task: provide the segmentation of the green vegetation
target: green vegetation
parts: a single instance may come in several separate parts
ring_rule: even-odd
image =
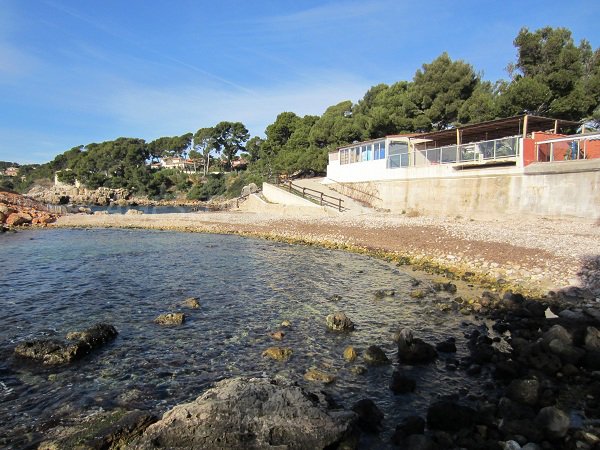
[[[127,138],[75,147],[59,155],[51,162],[42,165],[20,166],[20,176],[12,179],[0,178],[0,186],[23,191],[33,183],[45,179],[52,180],[56,171],[61,182],[72,184],[77,180],[90,188],[105,187],[129,189],[137,195],[145,195],[153,199],[181,197],[204,200],[219,195],[230,197],[238,195],[243,186],[251,182],[258,184],[265,178],[277,174],[323,173],[326,167],[328,151],[351,142],[382,137],[386,135],[444,129],[466,124],[527,113],[579,121],[600,125],[600,49],[592,49],[588,41],[583,40],[577,45],[568,29],[547,27],[533,32],[523,27],[514,41],[517,52],[517,61],[509,65],[510,80],[484,81],[471,65],[461,60],[453,61],[446,52],[416,71],[412,81],[399,81],[391,85],[379,84],[370,88],[355,105],[348,99],[330,107],[320,116],[299,116],[292,112],[282,112],[265,130],[266,138],[251,137],[243,123],[226,121],[180,136],[162,137],[150,142],[135,138]],[[149,163],[167,157],[187,157],[194,169],[189,173],[168,169],[152,170]],[[239,153],[249,164],[245,172],[231,172]]]

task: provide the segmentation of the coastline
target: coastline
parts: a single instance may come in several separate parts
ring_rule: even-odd
[[[599,288],[600,226],[592,221],[537,218],[488,219],[417,217],[379,213],[356,215],[309,215],[296,212],[275,213],[234,211],[146,215],[112,214],[93,215],[75,214],[60,217],[52,227],[80,228],[135,228],[187,232],[230,234],[275,240],[295,244],[312,245],[361,253],[395,262],[425,272],[444,275],[498,290],[516,290],[530,296],[542,296],[550,292],[574,286],[588,291],[588,296],[600,296]]]

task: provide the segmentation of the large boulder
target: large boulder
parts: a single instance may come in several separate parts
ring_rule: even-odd
[[[326,317],[326,322],[329,329],[336,331],[350,331],[354,330],[354,325],[352,321],[342,312],[337,312],[332,314],[331,314]]]
[[[470,427],[475,423],[476,413],[473,409],[449,400],[441,400],[430,405],[427,414],[427,423],[429,428],[439,430],[450,432],[455,432],[461,429]]]
[[[565,412],[553,406],[549,406],[541,409],[536,418],[536,423],[543,431],[546,437],[550,439],[555,439],[564,437],[566,435],[570,425],[570,418]]]
[[[82,332],[72,332],[67,335],[67,339],[73,342],[69,343],[54,339],[39,340],[23,342],[16,347],[14,351],[17,356],[33,360],[38,361],[45,365],[55,365],[68,363],[81,358],[89,353],[93,350],[115,339],[118,333],[112,325],[104,324],[98,324]]]
[[[9,226],[20,226],[29,223],[31,223],[32,219],[32,216],[26,213],[12,213],[5,219],[5,223]]]
[[[352,431],[357,415],[350,411],[328,409],[327,402],[323,395],[310,394],[288,380],[261,378],[240,378],[224,379],[192,402],[176,406],[165,414],[161,420],[147,428],[142,437],[132,443],[129,448],[142,449],[164,448],[175,449],[192,448],[229,449],[306,449],[332,447]]]

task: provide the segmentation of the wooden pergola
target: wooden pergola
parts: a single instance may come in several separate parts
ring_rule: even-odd
[[[520,115],[507,118],[499,119],[467,125],[461,126],[451,129],[420,134],[419,139],[428,139],[433,142],[426,143],[428,148],[432,143],[434,147],[440,147],[448,145],[458,145],[466,143],[490,140],[511,136],[521,135],[525,138],[530,132],[540,131],[551,132],[557,134],[575,129],[580,125],[579,122],[529,115]]]

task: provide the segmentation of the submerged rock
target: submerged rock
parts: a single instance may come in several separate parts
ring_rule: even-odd
[[[335,376],[326,373],[317,369],[311,368],[304,375],[304,379],[308,381],[316,382],[320,382],[326,384],[331,383],[335,381]]]
[[[340,443],[351,431],[358,415],[350,411],[329,409],[323,396],[308,393],[288,380],[275,380],[263,378],[233,378],[221,381],[192,402],[176,406],[165,414],[161,420],[147,428],[142,437],[132,443],[131,448],[145,449],[160,448],[195,448],[260,449],[283,448],[292,449],[320,449]]]
[[[285,334],[285,332],[279,330],[269,334],[272,339],[280,341],[284,338]]]
[[[191,297],[186,299],[182,302],[182,306],[193,309],[196,309],[200,307],[200,304],[197,298],[193,297]]]
[[[396,295],[396,291],[393,289],[380,289],[375,292],[375,298],[380,299],[382,299],[388,297],[393,297]]]
[[[76,342],[68,343],[54,339],[38,340],[25,342],[18,345],[14,351],[17,356],[38,361],[45,365],[55,365],[68,363],[81,358],[97,348],[114,339],[119,334],[112,325],[104,324],[98,324],[84,331],[67,333],[67,339]]]
[[[184,323],[185,319],[185,313],[165,313],[167,314],[162,314],[157,317],[154,322],[160,325],[180,325]]]
[[[374,366],[381,365],[390,364],[390,360],[387,357],[384,351],[380,347],[373,345],[367,348],[363,355],[363,358],[366,364]]]
[[[343,353],[343,356],[345,360],[349,362],[353,362],[357,357],[357,353],[353,347],[351,346],[347,346],[349,347],[346,347]]]
[[[274,360],[280,361],[284,361],[290,358],[293,352],[292,349],[285,347],[268,347],[262,354],[263,357],[267,357]]]
[[[382,422],[384,418],[384,415],[374,402],[370,399],[361,399],[352,406],[352,410],[358,414],[358,425],[364,430],[368,432],[374,433],[379,431]]]
[[[332,314],[331,314],[326,317],[326,322],[329,329],[336,331],[350,331],[354,330],[354,325],[352,321],[342,312],[337,312]]]
[[[396,370],[392,375],[389,386],[394,394],[403,394],[415,391],[416,385],[416,381],[413,379],[407,376],[400,370]]]

